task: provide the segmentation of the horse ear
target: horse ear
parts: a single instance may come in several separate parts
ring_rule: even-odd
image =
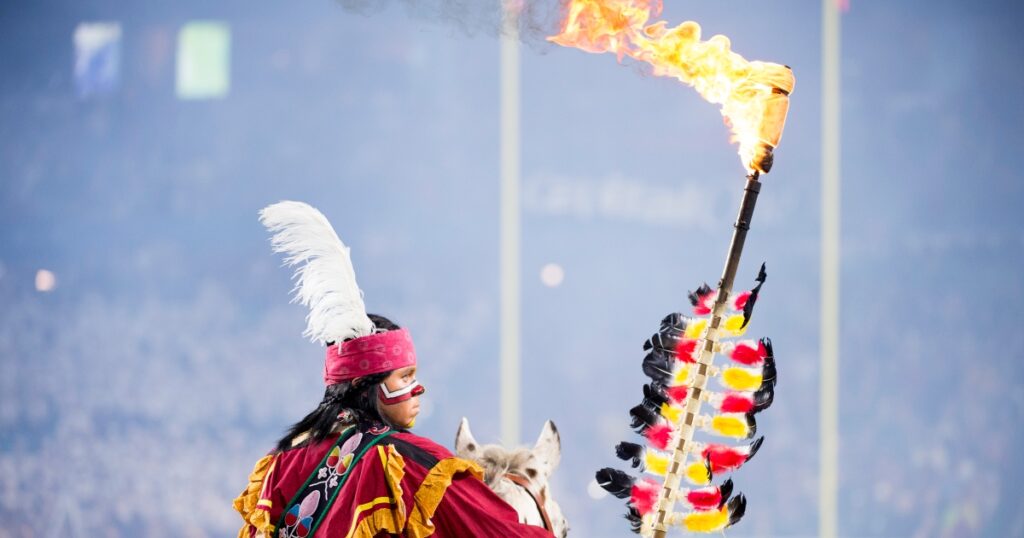
[[[532,451],[535,457],[545,465],[545,475],[550,475],[557,467],[560,461],[561,447],[560,440],[560,436],[557,429],[552,421],[548,420],[545,423],[534,447]]]
[[[477,453],[479,449],[479,445],[473,436],[469,426],[468,419],[464,417],[461,420],[460,425],[456,434],[455,443],[455,447],[456,455],[463,458],[473,458]]]

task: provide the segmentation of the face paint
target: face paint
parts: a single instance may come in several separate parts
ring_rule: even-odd
[[[391,405],[399,403],[420,395],[424,393],[426,389],[415,380],[405,387],[390,392],[385,383],[379,384],[379,400],[386,405]]]

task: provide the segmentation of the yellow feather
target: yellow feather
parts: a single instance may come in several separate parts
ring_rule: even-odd
[[[674,406],[667,403],[661,404],[661,409],[660,411],[661,415],[674,424],[679,422],[683,409],[680,407]]]
[[[734,416],[715,416],[712,420],[712,428],[718,433],[726,437],[739,438],[746,438],[749,433],[748,425],[744,419]]]
[[[706,533],[715,532],[724,529],[728,522],[729,518],[727,508],[723,507],[718,510],[692,512],[686,515],[684,519],[684,523],[687,530],[691,532],[702,532]]]
[[[707,485],[709,482],[707,468],[703,462],[695,462],[688,465],[685,471],[686,477],[692,484],[699,485]]]
[[[723,384],[732,389],[740,391],[748,391],[760,389],[762,382],[762,375],[759,371],[747,369],[739,367],[729,367],[723,371],[722,376]]]
[[[746,327],[743,326],[744,320],[744,315],[736,314],[727,318],[724,324],[724,330],[733,336],[742,336],[746,331]]]
[[[674,376],[675,385],[684,385],[688,384],[688,380],[690,372],[690,368],[688,364],[683,364],[678,366]]]
[[[686,327],[685,333],[685,337],[689,339],[696,339],[701,337],[707,325],[708,321],[705,317],[701,319],[695,320]]]
[[[667,470],[668,462],[668,456],[657,451],[651,450],[647,450],[645,456],[645,468],[647,472],[657,475],[664,476]]]

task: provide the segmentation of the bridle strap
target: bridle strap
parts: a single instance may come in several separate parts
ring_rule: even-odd
[[[553,526],[545,508],[546,500],[546,493],[542,490],[538,495],[533,491],[529,479],[521,475],[510,473],[506,473],[504,477],[524,489],[531,497],[538,508],[544,524],[544,528],[554,535],[554,531]]]

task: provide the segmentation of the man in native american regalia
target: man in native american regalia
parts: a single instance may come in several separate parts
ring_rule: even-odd
[[[273,234],[274,250],[288,254],[287,263],[300,266],[297,272],[297,299],[310,308],[306,335],[328,346],[324,369],[325,395],[318,407],[289,429],[275,449],[256,464],[245,490],[233,503],[244,519],[239,538],[301,538],[317,536],[348,538],[369,538],[381,536],[435,537],[551,537],[549,530],[520,524],[517,513],[482,483],[482,471],[475,463],[455,457],[439,444],[409,432],[419,411],[419,397],[426,389],[416,381],[417,361],[410,333],[384,317],[366,314],[347,249],[324,216],[315,209],[300,202],[281,202],[261,210],[261,221]]]

